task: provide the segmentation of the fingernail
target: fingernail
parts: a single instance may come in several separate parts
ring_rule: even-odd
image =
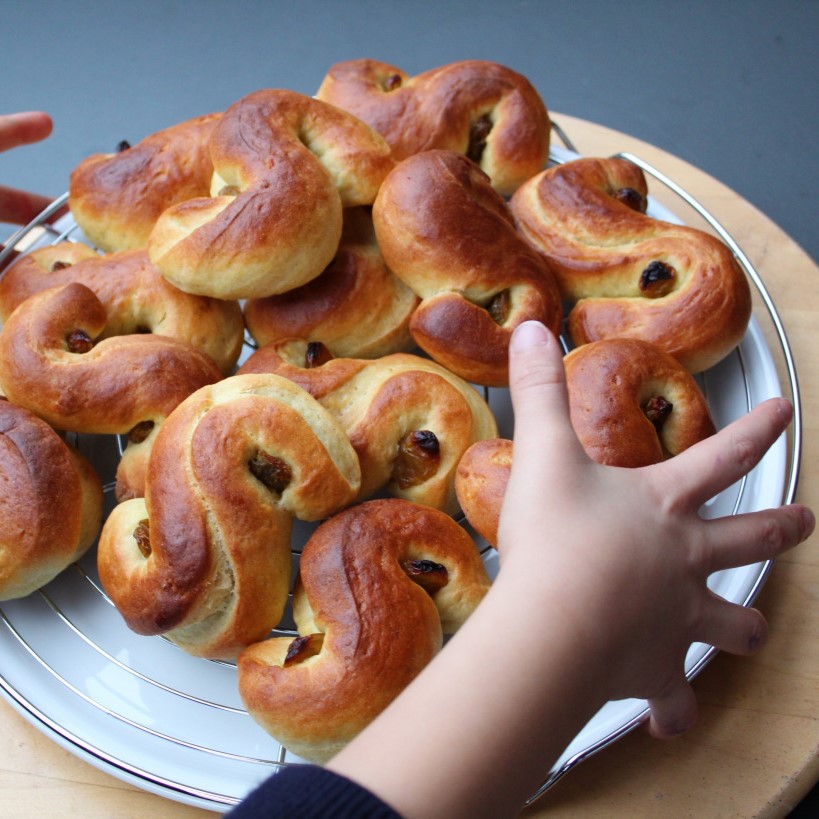
[[[767,633],[767,629],[760,627],[754,629],[749,638],[748,643],[748,648],[749,652],[754,653],[764,644]]]
[[[550,339],[550,333],[544,325],[540,322],[532,320],[528,320],[523,322],[514,329],[510,342],[512,344],[519,349],[548,344]]]

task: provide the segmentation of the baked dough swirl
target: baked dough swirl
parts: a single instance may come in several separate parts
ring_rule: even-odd
[[[283,614],[291,582],[290,538],[293,518],[319,520],[350,503],[358,490],[359,468],[355,453],[335,420],[303,390],[277,375],[236,375],[195,392],[173,412],[160,431],[151,455],[145,499],[134,499],[116,506],[104,524],[98,550],[100,581],[130,628],[139,634],[162,634],[193,655],[214,658],[233,659],[243,647],[265,638]]]
[[[717,238],[700,230],[655,219],[645,214],[647,186],[642,170],[624,158],[583,158],[553,167],[530,180],[513,195],[509,205],[521,232],[545,257],[557,276],[564,298],[575,303],[568,317],[568,331],[574,346],[611,337],[639,338],[654,343],[680,360],[692,372],[700,372],[719,362],[739,344],[746,330],[751,313],[750,285],[729,248]]]
[[[317,97],[350,112],[367,123],[386,138],[398,160],[429,149],[451,150],[467,156],[481,166],[500,194],[509,195],[524,181],[544,168],[549,157],[550,123],[548,112],[539,94],[526,78],[509,68],[489,61],[471,60],[455,62],[412,76],[389,64],[370,59],[359,59],[333,64],[321,84]]]
[[[319,275],[334,257],[341,237],[343,207],[372,204],[381,181],[394,164],[388,145],[378,134],[353,116],[323,102],[287,90],[270,89],[254,92],[232,104],[219,120],[210,139],[210,155],[215,169],[209,196],[190,199],[166,210],[158,219],[148,240],[149,257],[170,282],[184,291],[227,299],[257,298],[281,293],[299,286]]]
[[[19,304],[34,293],[71,282],[78,282],[90,288],[104,305],[107,315],[106,328],[98,339],[140,333],[152,333],[187,342],[211,357],[226,376],[232,372],[241,352],[244,341],[244,326],[242,312],[238,303],[184,293],[168,283],[151,263],[144,249],[100,255],[83,243],[65,241],[35,250],[17,259],[0,277],[0,320],[4,321]]]
[[[349,438],[361,464],[361,485],[358,499],[362,501],[382,489],[391,495],[456,514],[459,508],[454,490],[455,470],[462,455],[474,441],[497,436],[496,421],[483,397],[470,385],[436,363],[412,354],[398,353],[372,360],[341,358],[328,360],[320,346],[301,340],[288,339],[272,343],[254,353],[242,366],[238,372],[273,372],[290,379],[309,392],[339,421]]]
[[[557,334],[561,327],[562,305],[558,286],[548,264],[517,232],[504,199],[490,186],[488,178],[470,159],[450,151],[434,150],[404,159],[384,181],[372,210],[377,239],[387,265],[422,299],[410,321],[410,331],[417,344],[438,362],[466,380],[488,386],[505,386],[508,382],[508,344],[515,326],[528,319],[538,319]]]
[[[396,352],[410,351],[415,345],[409,331],[409,321],[419,301],[416,295],[387,268],[376,241],[369,207],[345,209],[342,239],[335,257],[320,276],[304,285],[281,295],[248,300],[243,311],[250,334],[260,347],[279,339],[296,337],[324,344],[336,357],[374,358]]]
[[[304,547],[294,594],[294,612],[299,638],[275,638],[250,646],[238,658],[239,691],[250,715],[290,751],[312,762],[324,762],[355,736],[402,691],[442,647],[442,634],[455,631],[468,617],[489,589],[489,581],[474,542],[461,527],[441,512],[399,500],[377,500],[345,510],[320,526]]]
[[[133,146],[123,143],[118,152],[93,154],[79,163],[70,176],[69,191],[69,206],[73,217],[89,241],[102,250],[110,252],[144,247],[154,225],[161,214],[172,205],[195,197],[208,196],[213,170],[208,147],[211,132],[220,115],[215,113],[190,119],[149,135]]]
[[[69,445],[46,423],[28,411],[5,400],[0,400],[0,563],[0,601],[23,597],[44,586],[89,549],[99,532],[102,512],[103,495],[99,477],[85,458]]]
[[[0,333],[0,388],[11,401],[29,409],[57,429],[85,433],[129,435],[129,440],[117,469],[117,498],[122,499],[143,494],[147,457],[161,423],[184,398],[202,386],[222,379],[222,373],[210,357],[186,343],[153,334],[118,336],[95,341],[106,329],[107,313],[101,302],[87,286],[74,282],[39,292],[23,302],[10,316]]]

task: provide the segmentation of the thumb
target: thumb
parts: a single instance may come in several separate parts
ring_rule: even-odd
[[[542,442],[548,439],[551,446],[559,446],[582,450],[571,425],[562,350],[556,337],[541,323],[527,320],[516,328],[510,341],[509,356],[510,389],[515,421],[515,458],[524,457],[529,453],[542,457],[543,451]]]

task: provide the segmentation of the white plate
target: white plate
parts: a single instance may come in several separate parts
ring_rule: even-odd
[[[141,637],[131,632],[100,589],[93,551],[37,594],[0,605],[0,689],[17,710],[59,744],[103,770],[137,786],[175,800],[216,811],[225,811],[282,764],[300,763],[248,717],[238,696],[234,666],[191,657],[160,637]],[[775,362],[756,317],[739,349],[700,379],[720,428],[766,398],[782,394]],[[785,503],[796,462],[784,435],[752,473],[709,503],[703,513],[713,517],[772,507]],[[640,699],[608,703],[580,732],[550,772],[544,772],[544,784],[533,799],[576,764],[631,730],[646,717],[646,703]],[[767,563],[719,573],[710,579],[713,590],[726,599],[746,605],[753,601],[771,566]],[[79,448],[95,462],[105,479],[111,480],[119,452],[114,439],[80,438]],[[511,437],[512,419],[507,390],[491,390],[488,395],[502,434]],[[711,647],[692,645],[685,664],[689,679],[699,672],[713,654]],[[60,234],[48,233],[33,242],[32,248],[77,233],[68,218],[57,224]],[[652,200],[649,213],[672,222],[680,220]],[[496,554],[480,542],[490,574],[496,571]],[[313,527],[301,525],[296,539],[302,544]],[[573,155],[555,148],[559,160]],[[109,486],[108,504],[114,503]]]

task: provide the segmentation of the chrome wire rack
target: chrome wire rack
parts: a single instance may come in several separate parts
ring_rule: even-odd
[[[93,550],[44,588],[24,599],[0,604],[0,691],[21,714],[61,745],[100,768],[145,789],[179,801],[223,812],[276,769],[302,762],[261,730],[247,715],[237,693],[235,665],[191,657],[162,637],[141,637],[129,631],[100,585]],[[802,422],[797,374],[785,330],[759,274],[727,231],[700,203],[656,169],[632,154],[622,154],[674,195],[685,213],[667,212],[653,200],[649,212],[663,219],[688,222],[687,213],[693,212],[731,248],[752,283],[762,307],[756,310],[747,338],[727,360],[701,376],[701,384],[720,427],[768,396],[785,394],[795,406],[792,431],[747,478],[718,497],[704,512],[705,516],[734,514],[793,501],[798,480]],[[529,801],[534,801],[577,764],[623,736],[646,718],[648,709],[642,700],[608,704],[573,742]],[[0,253],[0,275],[14,256],[60,241],[86,241],[69,215],[60,215],[67,203],[67,194],[9,239]],[[104,480],[107,512],[113,505],[113,471],[122,448],[118,438],[74,435],[77,447],[97,466]],[[728,572],[713,580],[716,593],[750,606],[772,567],[768,562],[740,573]],[[505,389],[486,392],[503,434],[511,437],[511,409]],[[685,667],[689,679],[698,674],[716,652],[708,646],[693,646]],[[558,164],[576,156],[573,145],[556,123],[554,129],[566,148],[553,147],[551,161]],[[294,537],[295,560],[312,527],[298,523]],[[496,570],[494,550],[477,540],[491,575]],[[278,633],[295,634],[292,624],[285,621]]]

